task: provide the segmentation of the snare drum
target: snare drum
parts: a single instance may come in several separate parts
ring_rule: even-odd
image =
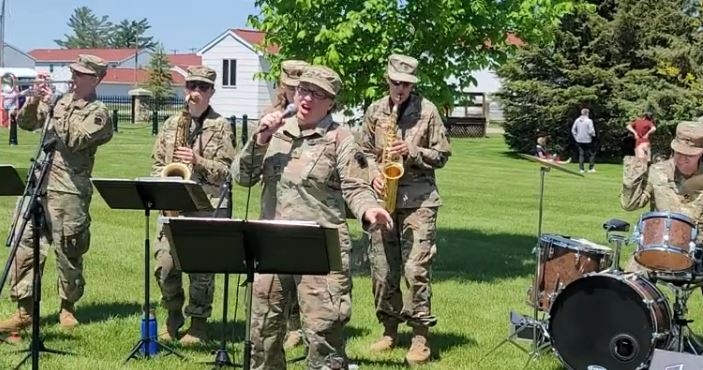
[[[650,212],[641,216],[633,236],[638,244],[635,254],[636,261],[641,265],[654,271],[665,271],[676,272],[690,269],[695,264],[696,239],[698,235],[697,227],[693,220],[683,214],[668,212]]]
[[[541,259],[539,273],[536,280],[537,287],[533,286],[528,291],[528,304],[535,306],[534,289],[537,289],[537,309],[547,312],[554,298],[558,292],[570,283],[588,273],[600,271],[608,267],[612,259],[612,250],[608,247],[596,244],[584,239],[574,239],[565,236],[549,234],[544,234],[540,239],[539,251]]]

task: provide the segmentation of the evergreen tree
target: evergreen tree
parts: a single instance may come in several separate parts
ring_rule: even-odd
[[[149,74],[149,78],[144,87],[152,92],[155,100],[157,104],[170,97],[173,95],[171,74],[169,61],[162,45],[158,44],[152,54],[151,59],[147,68]]]
[[[139,49],[153,49],[157,44],[152,36],[146,36],[145,34],[151,27],[145,17],[139,21],[130,21],[126,19],[122,21],[114,27],[110,40],[110,46],[114,48],[133,48],[137,45]]]
[[[505,112],[506,141],[512,149],[528,153],[534,148],[537,131],[549,133],[557,151],[573,147],[570,129],[581,108],[589,108],[597,131],[596,145],[602,157],[619,156],[623,154],[623,141],[628,134],[624,126],[648,110],[654,113],[658,129],[653,138],[654,150],[666,151],[676,123],[681,120],[694,119],[700,115],[703,96],[699,80],[703,77],[699,12],[701,4],[683,0],[589,0],[590,10],[580,9],[563,20],[553,43],[546,45],[529,45],[517,53],[516,57],[501,67],[498,72],[504,82],[501,96]]]
[[[65,40],[53,40],[57,45],[64,48],[103,48],[108,46],[110,37],[112,30],[112,25],[109,21],[107,16],[103,16],[99,18],[86,5],[75,9],[73,14],[68,21],[68,25],[74,33],[72,35],[64,34]]]

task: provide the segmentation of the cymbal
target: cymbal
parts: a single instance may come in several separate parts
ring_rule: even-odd
[[[580,173],[570,170],[554,161],[546,160],[541,158],[526,154],[518,153],[518,156],[541,164],[548,167],[557,169],[564,172],[577,176],[584,177],[584,175]]]

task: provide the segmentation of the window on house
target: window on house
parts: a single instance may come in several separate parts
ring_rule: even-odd
[[[236,59],[223,59],[222,64],[222,86],[236,86]]]

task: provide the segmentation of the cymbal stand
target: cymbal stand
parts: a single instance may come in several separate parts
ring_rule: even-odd
[[[619,275],[623,273],[623,271],[620,267],[620,260],[622,244],[626,242],[626,236],[618,234],[611,234],[611,231],[606,231],[606,238],[610,244],[615,243],[615,250],[612,258],[611,265],[606,271],[607,272]]]
[[[511,322],[519,327],[506,338],[485,355],[482,357],[485,358],[507,342],[511,342],[524,352],[529,355],[529,357],[523,369],[527,368],[531,361],[536,359],[541,353],[551,346],[549,336],[548,330],[543,320],[539,319],[538,288],[540,280],[543,273],[542,268],[542,254],[541,241],[543,217],[544,189],[545,175],[551,169],[546,166],[540,166],[540,183],[539,202],[538,223],[537,244],[532,252],[536,254],[536,270],[533,283],[532,292],[533,317],[522,317],[511,312]],[[532,326],[532,345],[529,351],[516,344],[513,340],[518,334],[530,326]]]

